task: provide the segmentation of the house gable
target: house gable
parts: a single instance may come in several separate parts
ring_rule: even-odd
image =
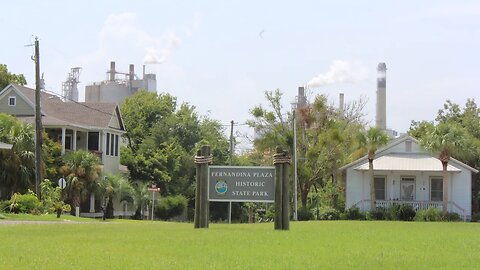
[[[15,87],[15,86],[11,84],[6,87],[0,93],[0,113],[4,113],[17,116],[30,116],[35,115],[34,104],[19,91]],[[12,97],[15,101],[15,105],[13,107],[9,102]]]
[[[124,131],[126,131],[125,130],[122,117],[121,118],[121,114],[118,105],[116,106],[108,125],[111,128],[118,129]]]
[[[437,157],[426,151],[422,148],[418,140],[408,135],[406,135],[391,142],[384,147],[376,151],[375,155],[375,159],[379,159],[383,156],[400,154],[413,155],[418,155],[429,156],[436,159]],[[368,164],[367,155],[340,168],[339,170],[344,170],[353,167],[359,167],[367,163]],[[455,159],[451,158],[450,163],[455,165],[455,167],[460,167],[471,171],[476,174],[479,171]]]

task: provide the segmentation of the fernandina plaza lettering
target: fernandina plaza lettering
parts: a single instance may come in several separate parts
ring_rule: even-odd
[[[248,178],[272,178],[274,173],[270,172],[238,172],[218,171],[211,171],[211,176],[216,177],[226,177],[224,176],[233,177],[238,177],[243,178],[241,177]]]
[[[211,166],[209,169],[209,200],[214,201],[257,201],[272,202],[274,199],[274,183],[275,171],[274,167],[243,167]]]

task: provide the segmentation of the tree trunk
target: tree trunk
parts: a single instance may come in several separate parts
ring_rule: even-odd
[[[75,212],[76,207],[80,207],[80,191],[75,191],[72,197],[72,211],[75,211],[72,213],[76,213]]]
[[[301,191],[301,201],[303,209],[307,209],[307,205],[308,193],[308,188],[307,190],[304,186]]]
[[[443,201],[442,208],[443,214],[446,214],[448,211],[448,170],[447,172],[448,161],[442,161],[443,173]]]
[[[369,165],[370,183],[370,198],[371,202],[370,205],[370,209],[371,211],[375,209],[376,207],[375,201],[376,201],[375,193],[374,180],[373,160],[374,159],[369,159]]]

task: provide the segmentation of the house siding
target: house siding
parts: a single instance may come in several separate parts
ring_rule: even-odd
[[[2,96],[0,99],[0,113],[4,113],[12,115],[35,115],[34,110],[29,103],[26,102],[19,94],[14,91],[12,87],[9,88],[11,89],[6,90],[6,92],[2,94]],[[14,106],[9,106],[9,97],[16,97],[16,105]]]

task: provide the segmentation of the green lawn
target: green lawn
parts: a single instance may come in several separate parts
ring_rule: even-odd
[[[291,231],[273,231],[273,224],[211,224],[209,229],[194,230],[191,223],[140,222],[120,222],[72,223],[0,225],[0,269],[408,269],[480,269],[480,223],[441,223],[348,221],[296,222],[291,224]]]

